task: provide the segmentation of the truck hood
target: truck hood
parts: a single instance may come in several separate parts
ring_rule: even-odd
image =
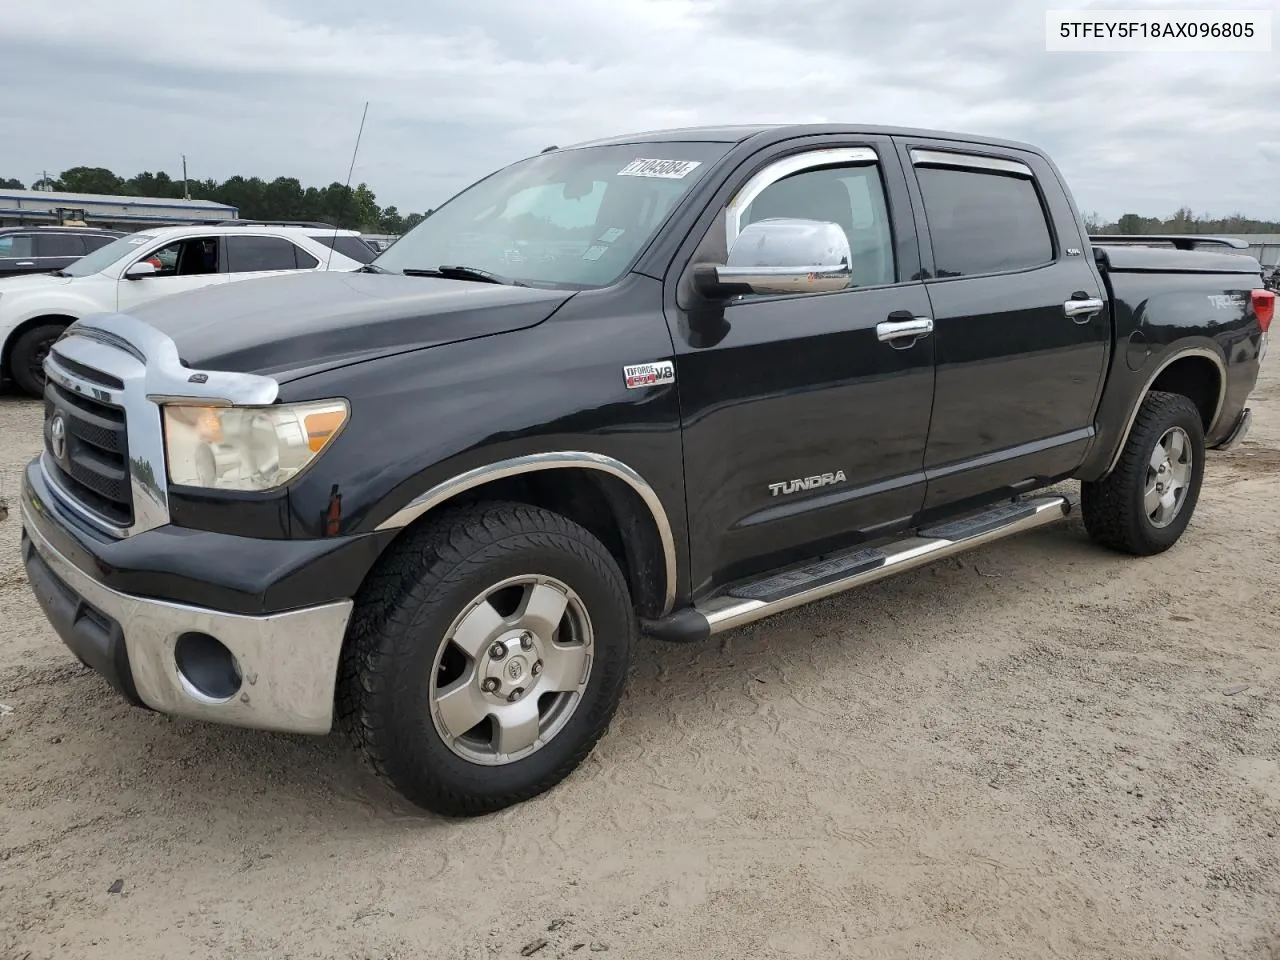
[[[131,315],[162,331],[174,341],[182,361],[193,368],[270,375],[283,382],[358,361],[522,329],[542,322],[572,296],[572,292],[393,274],[316,272],[226,283],[153,301],[130,310]]]

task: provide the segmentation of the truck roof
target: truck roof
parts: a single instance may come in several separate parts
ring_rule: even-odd
[[[858,124],[814,123],[810,124],[776,124],[714,125],[674,128],[618,135],[574,144],[563,149],[678,140],[727,143],[741,143],[753,138],[766,136],[771,141],[803,136],[851,134],[856,135],[909,137],[960,141],[966,143],[1016,149],[1042,155],[1042,149],[1028,143],[960,132],[915,128]]]

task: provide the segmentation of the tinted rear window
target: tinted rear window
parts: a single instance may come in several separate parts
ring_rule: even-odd
[[[377,252],[361,238],[347,235],[328,235],[312,235],[313,239],[343,255],[362,264],[371,262],[377,257]]]
[[[962,276],[1023,269],[1045,264],[1053,260],[1053,246],[1047,221],[1034,183],[1026,178],[953,169],[918,168],[917,173],[925,205],[937,276]]]
[[[82,237],[78,235],[51,233],[41,233],[36,236],[37,256],[42,257],[72,257],[79,258],[87,252]]]

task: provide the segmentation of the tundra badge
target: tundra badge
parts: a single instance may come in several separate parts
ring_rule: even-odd
[[[772,496],[791,494],[804,490],[810,490],[846,481],[846,476],[843,470],[838,470],[834,473],[829,473],[769,484]]]

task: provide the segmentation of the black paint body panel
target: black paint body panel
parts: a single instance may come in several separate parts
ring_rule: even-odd
[[[344,396],[351,402],[351,420],[318,461],[282,493],[228,496],[175,488],[171,525],[119,542],[104,541],[59,513],[40,520],[43,533],[77,565],[121,591],[248,613],[286,609],[352,595],[395,532],[376,528],[421,494],[467,471],[528,454],[579,450],[615,458],[642,476],[660,500],[676,544],[677,609],[742,579],[830,551],[945,519],[1068,476],[1094,480],[1107,470],[1140,398],[1161,363],[1184,353],[1228,374],[1209,440],[1223,439],[1256,381],[1261,332],[1247,293],[1263,285],[1255,262],[1216,254],[1102,248],[1097,259],[1053,162],[1029,145],[925,131],[816,125],[709,129],[679,135],[734,144],[685,196],[624,279],[607,288],[574,292],[391,275],[322,273],[236,283],[154,302],[134,313],[170,334],[191,366],[274,374],[284,402]],[[774,160],[811,148],[869,146],[878,153],[892,223],[897,283],[825,294],[709,303],[690,291],[690,264],[723,255],[723,205],[752,174]],[[908,152],[912,146],[961,148],[1019,160],[1032,168],[1054,228],[1054,261],[1034,270],[974,277],[935,277],[925,212]],[[877,339],[875,324],[903,313],[935,318],[935,333],[901,349]],[[634,390],[624,386],[623,365],[673,360],[677,382]],[[771,484],[840,470],[845,480],[783,497],[771,493]],[[1063,302],[1082,295],[1103,300],[1103,310],[1079,323],[1064,314]],[[609,141],[627,143],[662,138],[656,133]]]

